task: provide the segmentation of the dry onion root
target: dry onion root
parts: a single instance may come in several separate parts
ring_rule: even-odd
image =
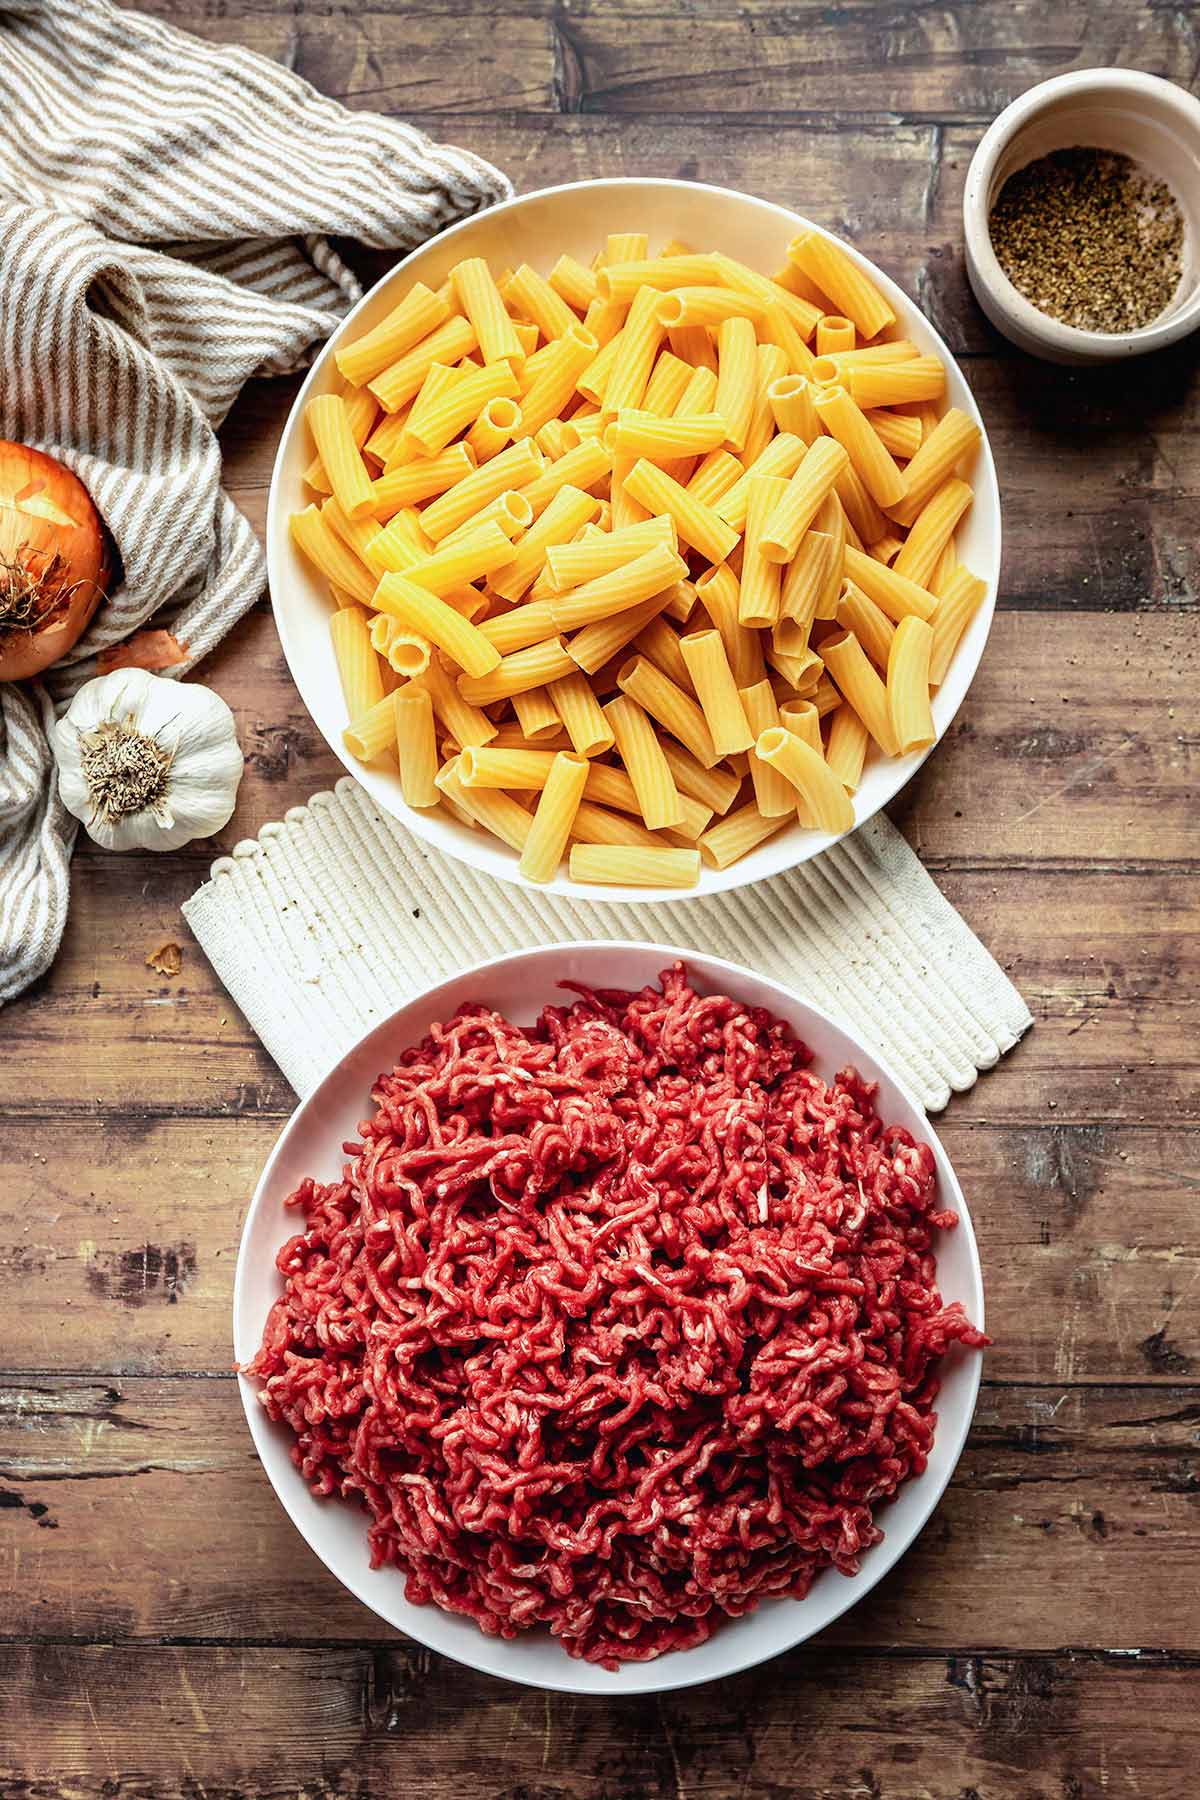
[[[41,451],[0,439],[0,680],[19,680],[38,674],[69,652],[85,630],[108,587],[112,569],[103,522],[85,488],[73,473]]]

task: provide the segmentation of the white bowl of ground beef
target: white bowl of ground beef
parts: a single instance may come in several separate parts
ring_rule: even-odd
[[[982,1276],[965,1198],[921,1107],[863,1045],[792,991],[732,964],[655,945],[590,942],[516,952],[444,981],[371,1030],[296,1110],[265,1167],[244,1226],[235,1287],[234,1336],[241,1381],[249,1427],[266,1473],[291,1519],[332,1575],[390,1626],[467,1666],[537,1688],[616,1695],[677,1689],[741,1671],[812,1637],[865,1596],[914,1542],[947,1486],[967,1436],[981,1376]],[[379,1090],[383,1101],[362,1159],[346,1153],[371,1117],[373,1084],[464,1005],[487,1013],[430,1042]],[[603,997],[556,1015],[542,1044],[523,1033],[546,1007],[571,1009],[581,987]],[[939,1569],[932,1542],[906,1584],[907,1605]],[[837,1075],[851,1066],[875,1092],[876,1132],[862,1085]]]

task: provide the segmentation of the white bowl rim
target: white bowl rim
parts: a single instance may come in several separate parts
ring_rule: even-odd
[[[414,259],[472,229],[481,218],[493,219],[538,201],[570,193],[608,189],[663,189],[720,195],[789,221],[795,230],[812,230],[839,245],[882,289],[903,315],[913,314],[932,341],[932,348],[963,384],[963,407],[981,432],[973,480],[975,511],[986,509],[995,546],[990,568],[980,572],[988,590],[967,630],[982,624],[971,666],[961,661],[964,646],[961,641],[937,699],[957,693],[933,745],[889,762],[896,773],[889,790],[869,810],[855,816],[851,831],[869,822],[903,790],[948,733],[970,690],[988,642],[996,606],[1003,551],[1002,520],[998,480],[986,424],[966,377],[937,328],[899,284],[850,241],[783,205],[715,184],[656,177],[619,176],[557,184],[523,193],[464,219],[409,252],[361,297],[317,354],[289,412],[275,454],[267,503],[266,542],[269,594],[278,637],[294,684],[321,737],[349,774],[363,785],[363,768],[339,740],[334,742],[316,721],[297,670],[300,660],[281,597],[287,590],[287,557],[296,555],[290,544],[282,495],[285,451],[302,424],[303,408],[359,313],[402,277]],[[480,862],[464,844],[431,833],[421,812],[383,799],[368,787],[373,803],[423,842],[483,874],[526,889],[583,902],[651,904],[686,901],[737,888],[796,868],[850,835],[803,832],[798,838],[790,826],[759,848],[769,854],[770,868],[750,867],[757,852],[720,870],[702,867],[699,885],[691,890],[599,886],[574,882],[560,872],[547,884],[529,883],[519,872],[515,858],[494,854],[489,845],[479,845],[487,860]],[[772,845],[788,851],[771,858]]]
[[[634,951],[662,958],[661,969],[682,960],[690,976],[695,968],[705,981],[749,976],[852,1042],[869,1080],[888,1079],[920,1122],[922,1138],[933,1151],[945,1204],[958,1215],[954,1234],[966,1248],[970,1291],[966,1306],[973,1325],[986,1330],[982,1268],[970,1210],[953,1165],[920,1100],[875,1051],[864,1045],[849,1025],[784,984],[727,959],[648,940],[589,939],[533,947],[478,961],[412,996],[386,1018],[374,1021],[329,1067],[292,1112],[266,1160],[243,1221],[233,1288],[233,1345],[240,1398],[260,1466],[282,1508],[329,1575],[397,1633],[477,1672],[543,1691],[624,1695],[677,1691],[745,1672],[796,1647],[844,1616],[894,1568],[924,1530],[955,1473],[973,1423],[982,1377],[982,1355],[973,1355],[967,1369],[967,1394],[942,1478],[930,1481],[929,1470],[913,1480],[930,1483],[912,1528],[904,1534],[889,1532],[865,1554],[858,1576],[842,1579],[845,1599],[821,1624],[804,1629],[804,1601],[795,1602],[798,1631],[786,1642],[760,1649],[750,1648],[719,1671],[688,1676],[685,1650],[643,1663],[621,1665],[610,1690],[571,1681],[572,1672],[596,1667],[578,1663],[559,1647],[563,1669],[562,1680],[533,1682],[506,1664],[507,1641],[478,1632],[478,1651],[470,1660],[428,1640],[421,1629],[424,1616],[441,1610],[405,1602],[414,1622],[400,1626],[374,1603],[370,1569],[363,1580],[333,1571],[299,1507],[310,1491],[294,1467],[287,1493],[275,1482],[262,1448],[277,1427],[258,1400],[258,1386],[240,1367],[258,1349],[265,1317],[242,1336],[252,1226],[266,1201],[276,1166],[341,1069],[372,1035],[385,1033],[411,1007],[428,1008],[444,989],[514,962],[561,961],[576,953],[587,957]],[[685,1668],[679,1675],[671,1667],[680,1660]],[[939,1415],[938,1434],[947,1428]]]
[[[1049,349],[1094,361],[1111,361],[1168,347],[1200,327],[1200,281],[1191,296],[1170,315],[1128,332],[1108,333],[1072,326],[1037,309],[1010,280],[996,256],[990,236],[988,197],[996,164],[1009,143],[1049,105],[1063,97],[1118,93],[1131,99],[1152,94],[1163,107],[1186,117],[1200,131],[1200,100],[1170,80],[1133,69],[1104,67],[1071,71],[1047,79],[1022,92],[999,113],[977,145],[968,168],[962,203],[964,230],[978,278],[1018,326]]]

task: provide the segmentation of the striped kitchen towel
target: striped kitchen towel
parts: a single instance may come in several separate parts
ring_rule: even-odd
[[[42,973],[54,957],[65,920],[74,824],[58,801],[46,728],[95,668],[96,653],[156,617],[188,646],[179,674],[193,666],[264,591],[266,565],[253,531],[222,491],[216,430],[248,377],[291,371],[332,332],[362,291],[324,234],[341,234],[378,248],[411,249],[440,228],[512,193],[506,177],[485,162],[389,118],[349,112],[284,68],[242,48],[215,47],[102,0],[0,0],[0,436],[42,448],[70,466],[88,487],[120,550],[123,579],[69,658],[40,685],[0,684],[0,1004]]]

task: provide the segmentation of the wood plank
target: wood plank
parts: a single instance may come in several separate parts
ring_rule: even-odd
[[[388,1641],[395,1634],[328,1577],[282,1512],[253,1454],[232,1380],[118,1380],[100,1383],[42,1377],[30,1384],[11,1379],[0,1393],[0,1577],[10,1589],[0,1636],[131,1640],[149,1638]],[[911,1552],[862,1603],[824,1635],[828,1643],[922,1650],[945,1646],[1037,1649],[1138,1647],[1171,1652],[1199,1651],[1194,1597],[1200,1577],[1200,1521],[1195,1504],[1196,1394],[1185,1386],[1056,1388],[986,1386],[967,1451],[943,1503]]]
[[[1142,68],[1189,85],[1200,45],[1187,10],[1074,2],[1050,11],[1028,4],[954,4],[897,11],[874,0],[841,5],[834,14],[815,6],[779,8],[767,0],[691,0],[686,31],[653,0],[588,0],[565,9],[545,0],[509,0],[488,10],[491,54],[446,54],[465,9],[454,0],[428,0],[417,13],[368,4],[345,16],[295,8],[289,0],[227,0],[216,17],[204,0],[156,0],[148,9],[210,39],[240,41],[287,64],[351,107],[411,114],[490,115],[501,109],[679,118],[778,120],[791,127],[842,116],[985,122],[1034,82],[1075,67],[1118,65]]]
[[[230,1319],[234,1266],[245,1209],[281,1120],[244,1111],[224,1119],[111,1117],[31,1126],[32,1161],[15,1165],[0,1203],[0,1313],[6,1320],[5,1361],[12,1370],[86,1371],[127,1376],[199,1371],[224,1375],[231,1367]],[[1190,1300],[1200,1279],[1200,1251],[1181,1211],[1200,1167],[1200,1132],[1176,1127],[1122,1127],[1111,1119],[1061,1123],[1044,1107],[1040,1123],[1003,1126],[962,1122],[957,1111],[941,1128],[972,1212],[984,1267],[989,1329],[996,1342],[987,1359],[988,1378],[1047,1382],[1200,1380],[1200,1318]],[[1008,1083],[983,1083],[985,1094]]]
[[[458,1668],[413,1646],[382,1648],[15,1646],[0,1651],[0,1704],[17,1724],[0,1749],[0,1784],[14,1800],[367,1800],[418,1793],[432,1800],[721,1800],[917,1800],[1111,1800],[1119,1794],[1190,1800],[1199,1742],[1192,1667],[1087,1658],[995,1655],[864,1659],[809,1646],[727,1681],[678,1693],[608,1701],[517,1689]]]

